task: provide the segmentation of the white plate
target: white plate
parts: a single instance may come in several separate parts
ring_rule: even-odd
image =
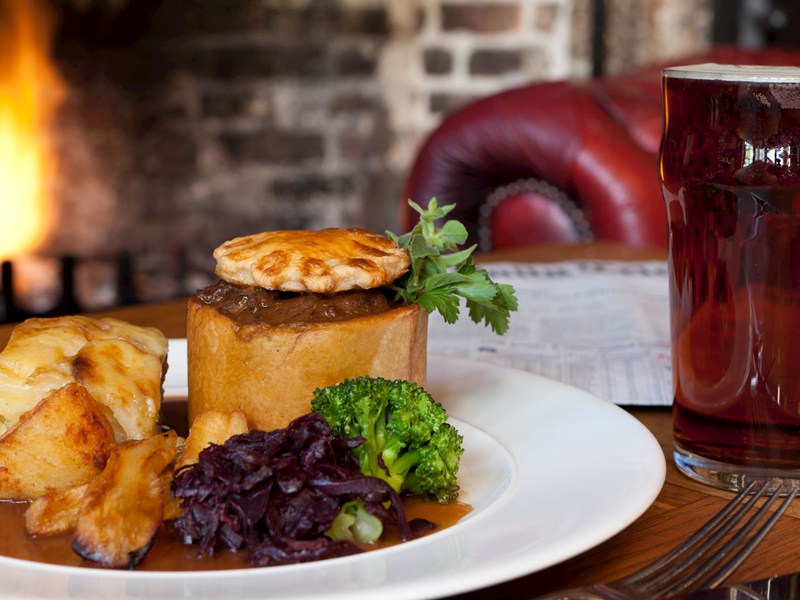
[[[317,563],[230,571],[178,572],[110,571],[55,566],[0,557],[0,598],[68,598],[79,599],[145,598],[149,600],[300,597],[383,598],[417,598],[443,596],[473,590],[532,573],[572,557],[608,539],[641,515],[656,497],[665,478],[665,460],[660,447],[648,430],[622,409],[575,388],[521,371],[435,356],[430,358],[428,389],[446,408],[466,440],[461,472],[462,500],[473,505],[473,511],[456,525],[420,539],[386,549]],[[169,395],[186,395],[185,340],[170,340],[171,365],[165,386]]]

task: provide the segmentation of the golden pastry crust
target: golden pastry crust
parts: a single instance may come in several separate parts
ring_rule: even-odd
[[[413,381],[422,386],[426,383],[427,349],[427,313],[415,304],[349,320],[325,323],[270,325],[264,323],[240,324],[193,296],[188,305],[188,406],[190,423],[202,412],[240,410],[244,412],[251,427],[266,430],[286,427],[291,420],[309,412],[314,389],[335,384],[344,379],[362,375]]]
[[[221,279],[235,284],[256,286],[273,290],[330,294],[346,290],[378,288],[388,285],[408,270],[409,264],[408,253],[386,237],[356,228],[333,228],[316,231],[271,231],[237,238],[225,242],[213,252],[217,262],[216,273]]]

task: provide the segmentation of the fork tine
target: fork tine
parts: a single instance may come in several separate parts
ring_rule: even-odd
[[[555,592],[538,597],[538,600],[632,599],[653,600],[689,590],[714,588],[727,578],[752,552],[772,528],[800,492],[796,480],[776,479],[753,480],[714,516],[677,548],[627,577],[615,581]],[[786,498],[776,511],[769,515],[771,508],[783,492]],[[755,505],[766,493],[770,497],[748,517]]]
[[[770,494],[769,498],[721,547],[717,547],[723,537],[729,533],[733,527],[742,521],[750,510],[775,482],[767,481],[754,492],[755,480],[730,501],[726,507],[679,547],[652,565],[624,579],[620,583],[629,586],[646,595],[669,595],[697,587],[696,583],[701,582],[706,589],[715,587],[734,571],[752,552],[786,510],[796,495],[796,491],[792,485],[786,485],[786,498],[777,511],[773,513],[748,541],[747,536],[764,518],[784,487],[783,482]],[[709,574],[744,542],[744,546],[710,577]],[[742,504],[745,496],[753,492],[748,501]],[[709,551],[713,551],[710,557],[705,558]]]
[[[770,517],[758,531],[742,548],[738,553],[731,557],[731,559],[716,572],[704,581],[704,587],[711,589],[715,588],[731,574],[753,551],[787,509],[796,496],[797,491],[793,486],[789,485],[787,491],[786,497],[780,506]],[[778,497],[779,488],[774,491],[771,501]],[[741,537],[742,533],[737,533],[737,537]],[[763,508],[759,512],[763,512]]]
[[[668,553],[643,568],[620,580],[623,585],[635,585],[652,576],[663,572],[664,568],[677,561],[684,556],[704,540],[708,540],[709,534],[716,530],[718,526],[730,528],[735,522],[735,518],[742,510],[746,510],[751,504],[747,504],[734,513],[733,517],[720,526],[721,522],[729,516],[754,488],[757,482],[753,481],[746,487],[730,500],[728,504],[681,544]],[[751,499],[751,503],[756,501]]]

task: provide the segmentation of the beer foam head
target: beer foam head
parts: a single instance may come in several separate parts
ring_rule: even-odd
[[[663,76],[678,78],[731,82],[758,83],[800,83],[800,67],[790,66],[741,65],[710,63],[684,65],[666,68],[662,70]]]

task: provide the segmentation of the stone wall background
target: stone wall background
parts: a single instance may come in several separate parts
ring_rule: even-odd
[[[191,292],[211,279],[213,248],[230,237],[267,229],[357,226],[380,232],[398,229],[402,185],[418,146],[445,113],[471,100],[507,88],[541,80],[589,77],[592,71],[593,0],[135,0],[52,0],[65,17],[55,56],[71,92],[53,134],[62,165],[55,186],[62,222],[40,253],[41,259],[68,254],[78,257],[79,296],[87,306],[109,305],[119,299],[114,278],[116,258],[124,253],[132,258],[135,289],[140,300],[157,300]],[[608,73],[668,57],[700,50],[709,46],[711,16],[710,0],[608,0],[604,41]]]

